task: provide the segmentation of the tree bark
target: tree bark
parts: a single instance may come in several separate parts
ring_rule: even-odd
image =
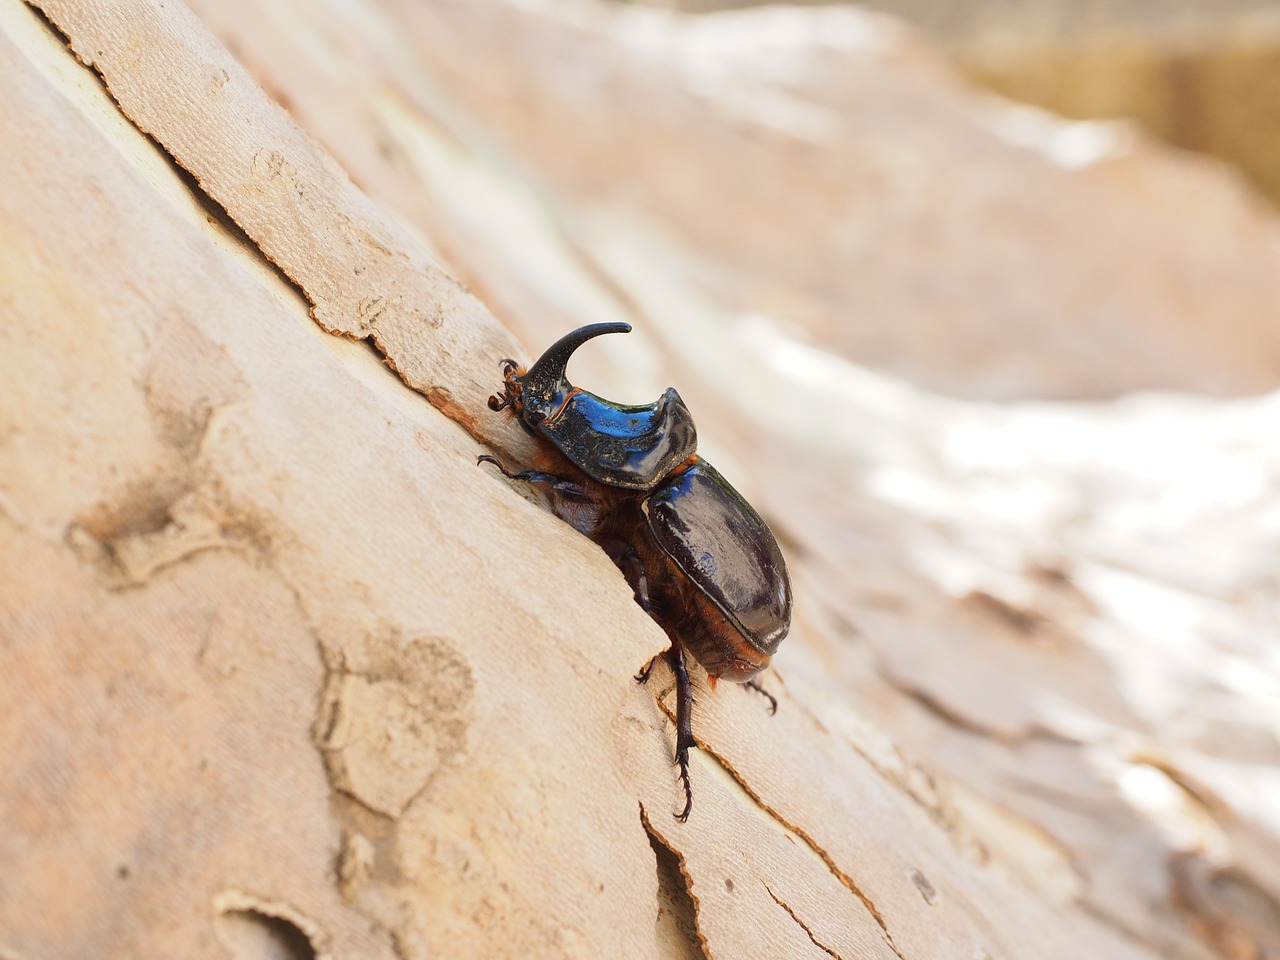
[[[1255,957],[1280,955],[1275,668],[1253,638],[1274,636],[1273,529],[1250,520],[1276,503],[1247,467],[1278,462],[1275,402],[992,406],[944,397],[853,365],[817,322],[810,343],[763,319],[742,319],[706,272],[715,240],[602,201],[566,162],[558,171],[486,106],[486,81],[518,93],[520,54],[547,64],[534,89],[576,57],[628,56],[616,11],[497,3],[326,7],[138,0],[0,2],[0,649],[1,653],[0,957],[198,956],[381,957]],[[661,666],[645,687],[631,679],[667,643],[605,554],[474,460],[483,452],[526,463],[530,440],[486,405],[504,357],[528,357],[485,303],[528,334],[534,352],[574,322],[630,318],[641,330],[576,362],[594,391],[641,403],[675,379],[697,416],[703,449],[770,518],[792,560],[797,622],[765,684],[780,703],[775,717],[752,692],[695,675],[694,813],[678,824],[671,677]],[[1222,244],[1240,248],[1264,303],[1276,253],[1243,252],[1276,226],[1221,185]],[[1165,244],[1135,271],[1195,259],[1201,227],[1154,203],[1135,214]],[[1258,384],[1276,371],[1227,342],[1206,360],[1220,382]],[[1141,159],[1172,198],[1207,175],[1154,154]],[[1187,323],[1154,379],[1176,379],[1206,335]],[[1209,466],[1240,480],[1227,507],[1184,481]],[[910,58],[945,110],[981,109]],[[781,270],[771,307],[813,303],[797,275]],[[1067,189],[1122,206],[1116,187],[1080,172]],[[469,75],[441,48],[494,51]],[[1067,176],[1002,155],[1029,183]],[[1221,565],[1211,577],[1182,562],[1190,544]],[[938,380],[962,376],[962,359],[935,355]],[[752,269],[746,253],[725,252],[725,275]],[[754,159],[775,164],[790,148],[779,141]],[[1183,641],[1173,666],[1160,627]],[[1140,322],[1113,343],[1143,342]],[[908,81],[884,65],[885,87]]]

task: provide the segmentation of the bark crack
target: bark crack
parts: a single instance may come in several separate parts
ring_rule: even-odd
[[[640,803],[639,808],[641,823],[648,836],[651,846],[663,849],[676,864],[684,895],[688,898],[692,908],[692,931],[691,945],[695,947],[703,960],[713,960],[706,938],[697,922],[699,911],[699,901],[693,890],[692,878],[689,873],[685,859],[677,849],[663,839],[650,823],[644,804]]]
[[[887,945],[897,957],[906,960],[894,941],[884,917],[871,899],[848,874],[835,863],[834,858],[801,828],[789,822],[776,810],[764,801],[748,784],[743,776],[721,755],[699,740],[698,745],[706,755],[718,762],[721,766],[758,807],[782,827],[804,842],[814,854],[820,858],[835,878],[855,896],[880,927]]]
[[[814,854],[818,856],[837,880],[856,897],[880,927],[886,944],[900,960],[906,960],[894,941],[884,917],[869,896],[865,894],[854,880],[836,864],[833,857],[802,829],[786,820],[780,813],[764,801],[760,795],[750,787],[745,778],[724,758],[694,732],[697,746],[704,754],[719,764],[739,787],[758,807],[783,828],[801,840]],[[674,713],[660,696],[657,701],[660,708],[674,724]]]
[[[94,75],[122,116],[163,154],[178,172],[200,204],[215,214],[223,228],[238,234],[237,239],[257,252],[282,279],[301,294],[307,304],[313,320],[320,321],[316,314],[317,302],[300,280],[294,277],[262,247],[255,237],[238,222],[230,210],[205,189],[198,175],[187,167],[177,155],[159,137],[131,114],[121,99],[113,90],[103,70],[96,61],[78,51],[72,35],[39,0],[25,0],[28,6],[61,41],[76,60]]]
[[[760,880],[771,899],[786,912],[797,925],[801,927],[814,945],[836,960],[841,960],[840,955],[817,939],[809,926],[801,919],[793,908],[774,894],[767,882]]]

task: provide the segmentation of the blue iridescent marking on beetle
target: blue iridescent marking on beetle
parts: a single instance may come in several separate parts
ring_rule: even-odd
[[[599,482],[628,489],[648,490],[695,452],[697,444],[696,431],[687,408],[674,388],[670,388],[653,404],[634,406],[616,404],[585,391],[575,391],[556,413],[539,424],[538,428],[577,467]]]

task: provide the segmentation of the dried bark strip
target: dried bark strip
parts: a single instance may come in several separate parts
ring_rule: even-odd
[[[354,185],[336,162],[275,103],[184,5],[153,0],[27,0],[65,39],[79,60],[95,72],[126,118],[153,139],[256,245],[264,257],[303,291],[315,320],[329,332],[371,340],[405,382],[423,394],[443,391],[453,402],[435,405],[476,437],[493,441],[504,435],[500,418],[475,420],[466,411],[481,411],[492,386],[487,376],[495,358],[521,353],[492,315],[418,243]]]

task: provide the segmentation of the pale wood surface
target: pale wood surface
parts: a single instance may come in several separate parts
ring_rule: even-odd
[[[307,940],[289,956],[380,957],[1258,957],[1278,949],[1277,703],[1274,492],[1263,478],[1280,464],[1275,400],[983,405],[944,398],[854,365],[815,319],[812,346],[784,323],[741,317],[721,286],[743,260],[691,247],[654,215],[642,176],[605,204],[569,158],[558,174],[485,104],[487,83],[515,97],[521,79],[575,103],[586,61],[627,62],[645,29],[693,44],[716,21],[617,20],[597,6],[195,4],[135,1],[40,4],[56,31],[16,0],[0,0],[0,695],[0,957],[259,956],[282,928]],[[698,682],[693,817],[676,823],[668,675],[638,687],[630,678],[665,642],[602,553],[473,462],[487,448],[518,457],[526,441],[483,404],[515,342],[452,270],[537,347],[573,323],[628,318],[641,329],[575,361],[575,376],[599,392],[638,402],[673,380],[695,408],[704,450],[769,516],[790,555],[798,602],[795,628],[766,684],[780,699],[775,717],[747,690]],[[1264,292],[1275,223],[1241,207],[1229,184],[1144,149],[1116,169],[1055,172],[1008,151],[1010,177],[1055,178],[1088,195],[1163,242],[1130,264],[1137,277],[1165,276],[1171,250],[1192,261],[1204,221],[1185,222],[1152,197],[1195,183],[1199,208],[1223,211],[1209,266],[1240,254]],[[982,113],[919,53],[895,55],[891,33],[866,71],[894,90],[921,72],[921,101]],[[1224,382],[1255,383],[1269,361],[1244,362],[1234,341],[1211,356],[1193,310],[1170,321]],[[689,76],[630,67],[614,76],[645,80],[644,96],[687,112]],[[712,141],[740,122],[710,99],[697,127]],[[672,165],[693,165],[698,137],[670,140]],[[1130,208],[1114,180],[1153,183]],[[965,358],[937,355],[939,376],[961,377]],[[809,302],[777,294],[760,311]],[[796,284],[784,268],[765,287]]]

